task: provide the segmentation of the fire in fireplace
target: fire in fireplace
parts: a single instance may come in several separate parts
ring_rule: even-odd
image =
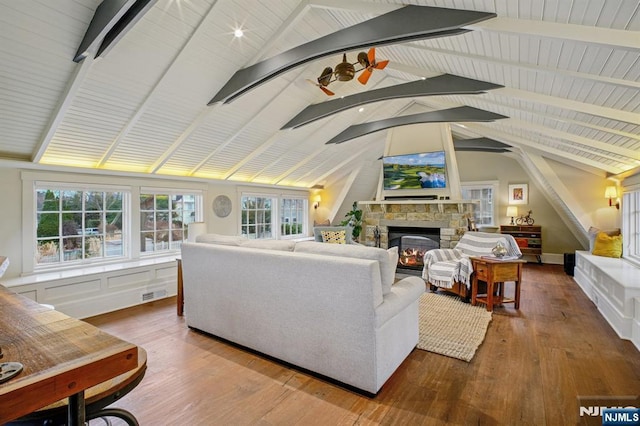
[[[417,270],[422,270],[423,266],[423,259],[424,255],[428,250],[440,248],[440,228],[400,227],[388,227],[388,246],[391,247],[397,246],[399,255],[398,268],[402,269]]]

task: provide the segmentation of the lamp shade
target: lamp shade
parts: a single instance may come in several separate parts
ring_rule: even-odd
[[[196,242],[196,237],[200,235],[205,234],[207,231],[206,222],[193,222],[188,224],[188,234],[187,242]]]
[[[315,196],[313,200],[316,203],[318,203],[322,201],[321,198],[321,197],[319,194]]]
[[[506,216],[509,217],[514,217],[518,215],[518,210],[516,206],[508,206],[507,209]]]
[[[614,186],[607,186],[605,192],[605,197],[606,199],[617,198],[617,188]]]

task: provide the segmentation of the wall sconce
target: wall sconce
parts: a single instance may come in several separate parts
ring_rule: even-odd
[[[313,200],[314,200],[313,206],[315,210],[316,209],[318,208],[321,201],[321,197],[320,195],[316,195]]]
[[[510,226],[511,225],[515,225],[514,218],[515,217],[518,215],[518,211],[517,206],[508,206],[507,209],[506,216],[511,218]]]
[[[609,206],[615,206],[618,210],[620,207],[620,203],[618,199],[617,190],[618,189],[614,186],[607,186],[605,192],[605,198],[608,198],[609,202]],[[615,204],[613,204],[612,199],[615,198],[616,200]]]

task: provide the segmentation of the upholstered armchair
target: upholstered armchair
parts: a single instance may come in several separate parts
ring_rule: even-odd
[[[492,255],[493,248],[500,242],[507,248],[507,257],[518,258],[523,255],[512,235],[469,231],[464,234],[454,249],[434,249],[425,253],[422,277],[429,285],[432,292],[439,288],[457,294],[464,299],[468,300],[470,293],[471,276],[474,271],[469,257]]]

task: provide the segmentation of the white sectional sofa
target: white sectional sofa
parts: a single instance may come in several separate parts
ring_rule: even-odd
[[[418,277],[408,277],[392,285],[396,267],[386,250],[369,247],[312,242],[254,241],[232,243],[226,240],[223,244],[188,243],[182,244],[182,259],[186,321],[188,326],[220,337],[369,393],[375,394],[414,348],[418,340],[418,299],[425,289],[425,282]]]

